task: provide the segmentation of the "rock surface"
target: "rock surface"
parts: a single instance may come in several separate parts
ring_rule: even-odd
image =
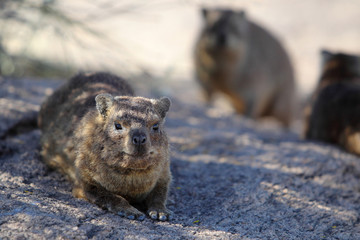
[[[184,94],[184,84],[178,84],[172,97],[173,103],[167,122],[167,130],[172,146],[172,164],[171,169],[174,177],[170,193],[168,207],[175,213],[175,218],[170,222],[153,221],[148,218],[142,222],[125,219],[103,210],[83,200],[75,199],[71,194],[71,184],[60,174],[47,168],[39,159],[39,141],[40,131],[32,126],[41,102],[60,82],[56,81],[14,80],[0,80],[0,239],[197,239],[360,239],[360,159],[343,151],[336,147],[324,144],[300,140],[298,134],[285,130],[270,122],[255,123],[251,120],[226,112],[216,106],[208,108],[196,102],[196,92]]]

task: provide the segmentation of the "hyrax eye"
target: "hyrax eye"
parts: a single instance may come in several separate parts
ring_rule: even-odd
[[[115,129],[118,130],[122,130],[123,129],[121,124],[119,123],[115,123]]]
[[[159,129],[159,124],[157,123],[153,125],[152,128],[154,131],[158,131]]]

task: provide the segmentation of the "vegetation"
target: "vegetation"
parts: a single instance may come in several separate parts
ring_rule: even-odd
[[[75,69],[76,61],[80,61],[78,51],[80,50],[91,51],[92,56],[96,58],[94,45],[108,46],[114,43],[100,31],[89,25],[90,20],[97,19],[125,12],[136,6],[134,5],[123,5],[119,8],[113,7],[115,1],[102,1],[101,5],[97,1],[91,2],[92,1],[85,2],[94,6],[92,11],[82,11],[75,12],[71,1],[45,0],[0,0],[0,76],[20,77],[25,76],[48,77],[66,77],[72,74],[79,69]],[[50,51],[55,57],[47,58],[38,53],[40,48],[43,52]],[[102,13],[99,17],[97,13]],[[67,3],[67,7],[63,7]]]

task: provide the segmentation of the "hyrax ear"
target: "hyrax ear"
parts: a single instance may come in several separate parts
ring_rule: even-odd
[[[321,55],[322,59],[326,61],[330,59],[334,54],[331,52],[325,49],[322,49],[321,51]]]
[[[239,11],[234,11],[232,15],[231,16],[232,20],[235,21],[238,27],[242,32],[243,33],[247,33],[248,31],[249,25],[247,20],[246,13],[244,10],[237,10]]]
[[[246,17],[246,13],[245,10],[239,10],[238,12],[237,10],[237,15],[243,19],[247,18]]]
[[[161,99],[157,100],[155,100],[154,105],[155,111],[157,111],[163,119],[164,118],[165,118],[167,112],[168,112],[171,105],[171,100],[167,97],[162,97]]]
[[[105,118],[107,117],[108,112],[110,108],[113,104],[114,102],[114,98],[111,94],[107,93],[102,93],[104,94],[100,94],[95,97],[96,105],[96,107],[100,114]]]
[[[208,10],[207,8],[201,8],[201,12],[204,19],[206,19],[207,18]]]
[[[203,8],[201,11],[202,13],[202,15],[207,25],[210,26],[214,24],[220,18],[222,14],[220,10],[214,9]]]
[[[321,52],[321,68],[323,71],[329,61],[331,60],[334,55],[333,53],[325,49],[322,49]]]

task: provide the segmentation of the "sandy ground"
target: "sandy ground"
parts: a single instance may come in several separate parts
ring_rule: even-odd
[[[319,49],[325,47],[330,49],[356,53],[360,53],[360,5],[358,0],[339,1],[333,0],[275,1],[183,1],[162,1],[158,4],[148,6],[125,16],[120,15],[118,19],[110,18],[88,20],[91,25],[110,34],[112,39],[120,42],[123,48],[115,50],[104,46],[96,49],[70,51],[70,63],[82,69],[91,67],[99,61],[115,69],[127,68],[135,62],[155,74],[148,88],[141,84],[134,84],[139,95],[154,96],[168,95],[174,101],[167,120],[167,130],[172,146],[172,161],[171,170],[174,177],[170,193],[168,207],[176,214],[172,222],[155,222],[149,219],[142,222],[128,220],[102,210],[86,201],[76,199],[71,196],[71,184],[57,172],[51,171],[39,159],[39,139],[41,132],[32,126],[41,102],[62,82],[45,80],[0,80],[0,239],[239,239],[360,239],[360,162],[358,157],[346,153],[334,146],[299,139],[301,122],[290,131],[286,131],[273,122],[265,121],[258,123],[234,114],[220,102],[211,107],[204,106],[199,98],[196,86],[192,80],[192,47],[201,24],[199,8],[205,5],[216,6],[220,5],[246,9],[250,18],[271,30],[285,45],[293,60],[300,93],[307,95],[315,85],[319,67]],[[41,56],[53,60],[61,55],[46,38],[30,42],[38,45],[28,49]],[[87,10],[82,2],[77,8],[69,8],[75,15]],[[16,41],[10,41],[12,49],[16,52]],[[67,1],[61,1],[65,8]],[[121,52],[121,57],[113,54]],[[14,131],[14,126],[22,131]]]
[[[24,128],[36,114],[43,99],[55,87],[59,85],[58,81],[1,80],[0,85],[0,220],[0,239],[191,239],[360,239],[360,162],[358,157],[346,153],[334,146],[301,140],[296,132],[284,130],[271,121],[257,123],[232,113],[220,106],[206,107],[198,100],[196,88],[190,82],[174,84],[170,93],[173,103],[167,122],[167,130],[172,146],[171,170],[174,177],[167,206],[176,214],[172,222],[159,222],[146,219],[142,222],[128,220],[103,210],[83,200],[73,198],[71,194],[71,184],[57,172],[51,171],[39,159],[39,129]],[[139,86],[139,92],[150,96],[163,95]],[[8,131],[16,124],[23,127],[22,132]]]

